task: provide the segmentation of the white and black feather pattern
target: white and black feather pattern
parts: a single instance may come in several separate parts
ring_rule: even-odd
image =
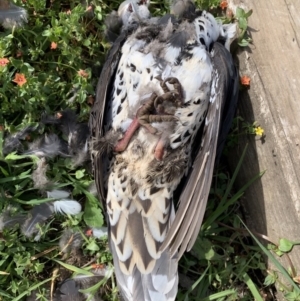
[[[223,45],[215,43],[224,30],[221,25],[207,11],[201,14],[191,10],[190,1],[183,1],[187,5],[187,11],[178,13],[185,17],[179,21],[169,15],[161,20],[149,20],[123,31],[112,47],[99,80],[96,100],[90,119],[92,153],[96,185],[107,210],[110,244],[114,259],[117,280],[124,300],[145,300],[150,301],[175,300],[178,282],[177,263],[185,250],[190,250],[198,234],[205,211],[219,140],[221,145],[228,131],[228,125],[222,134],[222,138],[218,138],[222,119],[229,123],[233,115],[237,94],[237,74],[230,55]],[[159,83],[169,78],[176,78],[182,87],[183,101],[181,106],[172,109],[175,117],[172,121],[150,123],[160,134],[151,134],[147,128],[141,126],[135,133],[125,150],[119,153],[104,152],[101,143],[113,144],[119,142],[112,133],[125,133],[141,107],[148,101],[153,92],[159,96],[165,94]],[[175,213],[172,195],[181,181],[186,181],[181,192],[179,209]],[[159,143],[163,144],[164,154],[160,161],[154,157],[154,151]],[[175,89],[173,85],[167,83],[168,89]],[[201,134],[199,130],[204,121],[204,129]],[[232,102],[223,110],[226,101]]]

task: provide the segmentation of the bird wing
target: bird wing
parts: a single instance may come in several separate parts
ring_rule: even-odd
[[[89,122],[89,127],[91,130],[92,139],[92,143],[98,141],[103,135],[103,126],[104,114],[106,106],[109,88],[113,84],[114,80],[114,75],[116,71],[121,55],[121,50],[124,43],[128,35],[128,31],[123,31],[120,35],[116,40],[112,46],[108,54],[107,58],[105,62],[97,85],[96,92],[96,100],[93,107],[91,111]],[[94,170],[98,171],[94,173],[95,181],[97,188],[98,192],[100,192],[102,203],[105,209],[105,201],[106,195],[104,187],[103,160],[103,154],[99,152],[95,153],[92,153],[94,165]]]
[[[187,249],[188,252],[194,244],[199,232],[203,219],[212,180],[212,176],[216,157],[222,150],[235,111],[238,94],[238,75],[230,53],[220,43],[215,43],[213,47],[211,58],[213,66],[211,93],[209,105],[204,126],[201,144],[194,160],[193,165],[186,181],[185,186],[181,193],[179,200],[179,207],[176,213],[175,219],[161,247],[161,252],[169,247],[173,256],[179,248],[179,259]]]

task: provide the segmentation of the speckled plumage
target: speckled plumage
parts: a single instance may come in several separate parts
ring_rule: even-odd
[[[148,19],[125,28],[112,47],[98,85],[96,101],[90,119],[90,124],[92,135],[92,154],[94,162],[96,183],[99,193],[105,201],[110,229],[110,244],[114,258],[117,280],[124,300],[152,301],[175,300],[178,285],[177,264],[178,260],[186,249],[191,249],[201,225],[206,205],[217,148],[218,135],[221,119],[221,111],[228,93],[232,93],[236,100],[237,88],[237,75],[229,54],[223,46],[215,42],[224,32],[223,27],[208,13],[191,11],[191,1],[186,1],[188,5],[188,18],[183,11],[184,18],[178,20],[174,17],[162,20]],[[151,122],[151,126],[158,131],[153,135],[146,126],[140,126],[135,132],[125,150],[119,153],[111,151],[107,153],[102,149],[114,150],[113,146],[124,136],[135,119],[140,108],[147,104],[153,93],[159,96],[165,95],[160,82],[175,77],[180,83],[183,95],[183,104],[177,107],[173,98],[163,102],[164,114],[175,116],[163,122]],[[173,193],[186,174],[186,188],[181,192],[180,205],[176,213],[173,202]],[[158,148],[163,154],[159,160],[153,155]],[[199,141],[199,129],[205,119],[204,129]],[[175,85],[167,83],[171,96]],[[152,113],[156,116],[162,114],[154,108]]]

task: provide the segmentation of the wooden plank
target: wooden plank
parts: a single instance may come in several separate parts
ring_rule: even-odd
[[[233,151],[231,163],[236,162],[236,156],[242,152],[244,145],[248,142],[250,147],[238,181],[240,186],[260,171],[266,170],[265,175],[248,190],[243,201],[248,215],[247,222],[251,228],[270,237],[274,242],[278,242],[280,238],[287,238],[291,240],[300,240],[300,14],[300,0],[277,0],[271,1],[249,0],[241,1],[235,0],[236,5],[242,3],[249,9],[253,9],[253,14],[249,19],[249,25],[253,43],[247,50],[238,54],[241,74],[251,76],[251,86],[248,93],[243,93],[239,101],[239,114],[250,122],[256,121],[264,128],[266,137],[262,141],[256,137],[245,137],[240,140],[238,148]],[[296,246],[291,254],[292,261],[300,274],[300,247]]]

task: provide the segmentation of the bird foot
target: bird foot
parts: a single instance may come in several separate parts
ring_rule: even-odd
[[[157,77],[158,80],[161,81],[161,86],[164,92],[165,93],[158,97],[156,93],[152,93],[148,100],[147,100],[143,106],[139,108],[134,119],[125,133],[123,138],[119,140],[114,150],[117,152],[121,152],[125,150],[130,142],[134,134],[141,125],[148,130],[151,134],[156,135],[162,135],[156,128],[151,125],[151,123],[155,123],[170,122],[178,120],[173,114],[169,114],[165,112],[165,108],[163,104],[167,101],[174,103],[176,108],[180,107],[183,103],[183,97],[182,88],[180,83],[177,78],[171,77],[163,81],[161,78]],[[158,160],[162,159],[164,152],[164,142],[160,139],[157,144],[154,152],[155,156]],[[170,91],[166,83],[168,83],[174,86],[174,90]]]

